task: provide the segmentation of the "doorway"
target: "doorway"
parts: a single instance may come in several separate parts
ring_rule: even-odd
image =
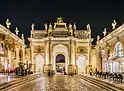
[[[44,63],[43,56],[39,54],[39,55],[36,56],[36,73],[43,73],[43,65]]]
[[[59,73],[64,73],[65,69],[65,56],[62,54],[58,54],[56,57],[56,72]]]
[[[80,74],[81,73],[85,73],[85,65],[86,57],[82,55],[80,56],[78,56],[77,64],[78,66],[78,73]]]

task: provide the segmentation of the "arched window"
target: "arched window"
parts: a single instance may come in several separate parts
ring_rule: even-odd
[[[119,57],[123,56],[123,44],[121,42],[117,42],[114,49],[114,55]]]

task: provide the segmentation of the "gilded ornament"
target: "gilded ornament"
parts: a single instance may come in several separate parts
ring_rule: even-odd
[[[58,19],[57,17],[57,23],[63,23],[63,17],[59,17]]]

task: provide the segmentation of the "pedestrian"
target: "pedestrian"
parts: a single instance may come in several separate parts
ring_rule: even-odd
[[[90,76],[92,76],[92,67],[90,70]]]

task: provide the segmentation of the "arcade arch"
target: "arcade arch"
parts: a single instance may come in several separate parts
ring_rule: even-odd
[[[65,70],[65,56],[62,54],[58,54],[56,57],[56,71],[60,73],[63,73]]]
[[[55,45],[53,48],[52,61],[53,67],[53,71],[54,69],[56,73],[56,57],[59,53],[60,54],[64,55],[65,59],[65,70],[68,74],[68,50],[67,46],[66,46],[62,44],[57,44],[59,45]]]

